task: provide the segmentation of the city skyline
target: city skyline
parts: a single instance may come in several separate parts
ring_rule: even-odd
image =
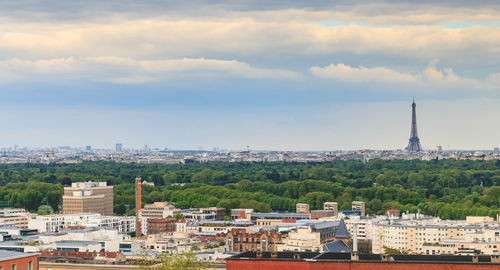
[[[500,84],[499,55],[500,5],[494,1],[484,1],[479,5],[463,1],[419,1],[373,1],[324,3],[323,1],[266,3],[259,1],[172,1],[168,3],[135,1],[75,1],[61,5],[54,1],[36,2],[26,1],[4,1],[0,5],[0,28],[4,34],[0,38],[0,108],[2,131],[0,135],[0,148],[16,145],[39,147],[63,145],[112,149],[116,143],[123,143],[124,148],[142,148],[145,143],[153,147],[176,149],[235,149],[295,150],[403,149],[408,143],[408,105],[414,95],[419,107],[418,124],[423,149],[435,149],[438,144],[445,149],[492,149],[499,146]]]

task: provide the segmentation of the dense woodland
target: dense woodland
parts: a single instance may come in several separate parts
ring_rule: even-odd
[[[41,205],[49,205],[56,211],[60,210],[63,187],[79,181],[105,181],[114,186],[115,214],[134,214],[134,180],[136,176],[155,184],[155,186],[143,186],[143,203],[158,201],[170,201],[180,208],[192,208],[214,206],[226,208],[252,208],[259,212],[276,211],[293,211],[297,202],[309,203],[312,209],[321,209],[324,201],[337,201],[340,209],[349,209],[353,199],[367,202],[367,214],[379,214],[390,208],[439,216],[444,219],[463,219],[468,215],[488,215],[493,217],[500,213],[500,160],[484,161],[461,161],[449,159],[428,161],[382,160],[372,160],[366,164],[356,161],[339,161],[320,163],[258,163],[242,162],[238,163],[218,162],[164,165],[160,164],[131,164],[108,162],[84,162],[80,164],[0,164],[0,206],[21,207],[36,212]]]

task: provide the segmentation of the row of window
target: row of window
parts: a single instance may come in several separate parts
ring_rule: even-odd
[[[33,261],[29,261],[28,264],[28,270],[33,270]],[[18,270],[17,264],[12,264],[10,268],[10,270]],[[0,265],[0,270],[4,270],[5,269],[1,266]],[[21,270],[20,268],[19,270]]]

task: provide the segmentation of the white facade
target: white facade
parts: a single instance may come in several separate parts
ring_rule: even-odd
[[[350,218],[344,220],[347,228],[349,231],[350,235],[354,235],[354,225],[358,226],[357,227],[357,236],[359,240],[371,240],[372,238],[372,219],[370,218],[366,218],[358,216],[350,216]]]
[[[135,231],[135,217],[111,216],[102,216],[99,214],[63,214],[61,215],[55,215],[37,216],[29,221],[28,226],[29,229],[36,229],[40,232],[58,232],[63,230],[68,227],[72,226],[95,227],[107,227],[112,228],[121,233],[127,233]]]
[[[418,215],[405,215],[401,218],[392,218],[383,220],[373,221],[372,228],[372,253],[383,253],[385,247],[404,251],[415,254],[459,254],[461,249],[478,249],[480,253],[488,254],[497,253],[500,245],[500,224],[496,221],[471,224],[464,220],[443,220],[433,217],[426,217]]]

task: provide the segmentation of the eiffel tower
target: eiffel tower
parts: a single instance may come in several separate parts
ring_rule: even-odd
[[[411,152],[419,152],[422,150],[420,142],[418,136],[417,130],[416,113],[416,105],[414,100],[413,99],[412,108],[412,116],[411,129],[411,133],[407,150]]]

